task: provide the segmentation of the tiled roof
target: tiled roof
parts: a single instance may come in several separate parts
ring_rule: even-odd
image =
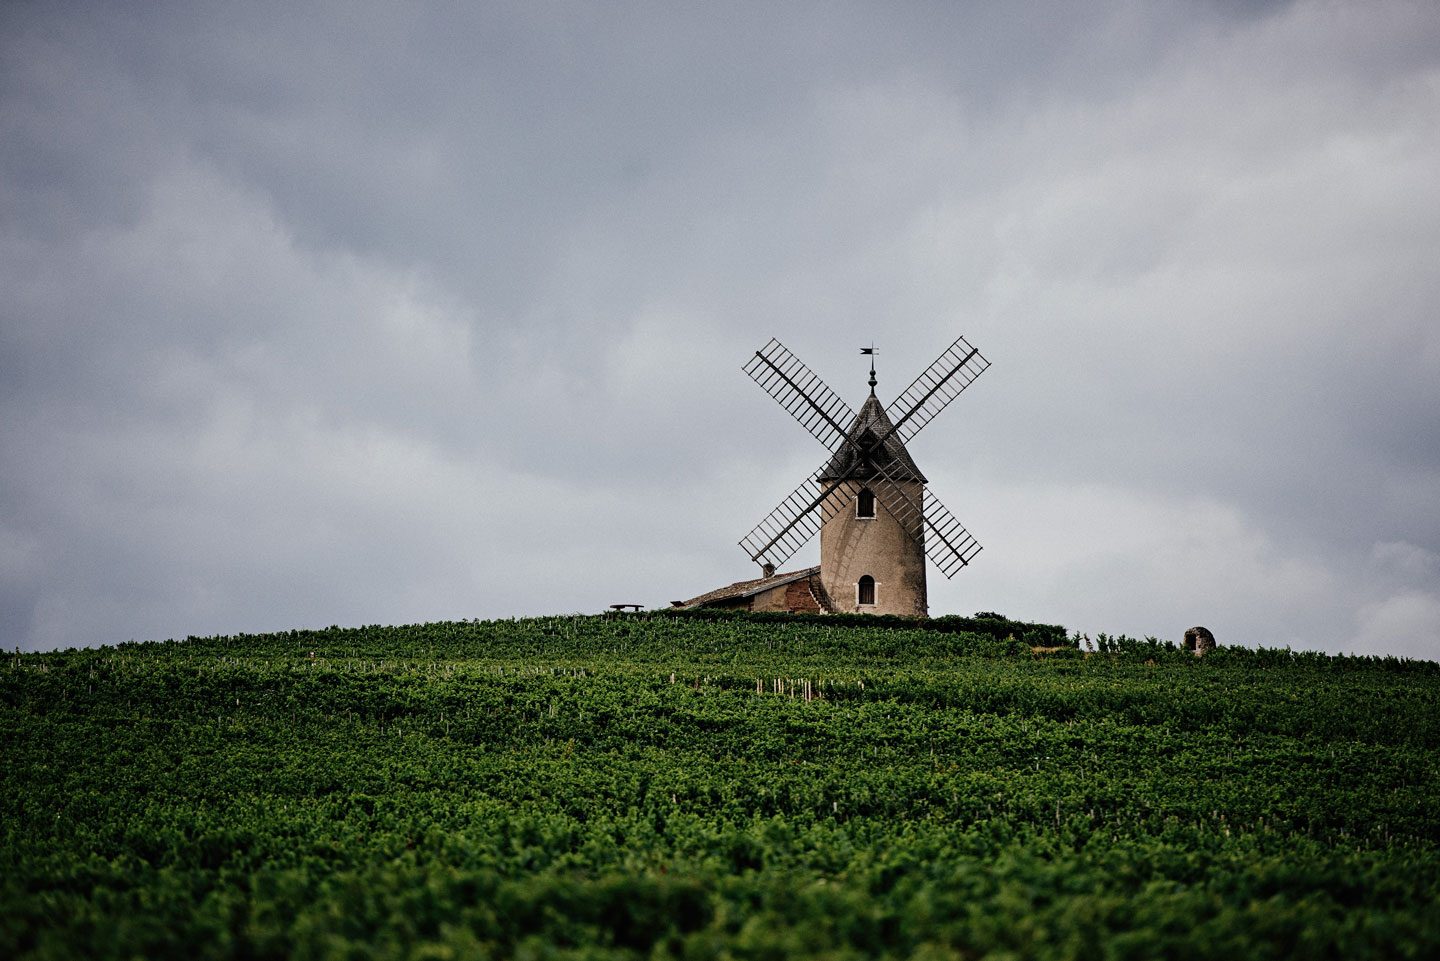
[[[847,441],[828,463],[820,476],[820,480],[854,479],[863,480],[873,475],[873,470],[861,463],[859,452],[862,440],[868,433],[873,441],[885,435],[885,442],[872,455],[872,459],[883,467],[893,480],[913,480],[926,483],[926,479],[915,464],[897,434],[892,432],[892,423],[873,392],[866,400],[847,433]]]
[[[726,600],[742,599],[819,573],[820,567],[816,566],[794,572],[782,573],[756,579],[737,582],[714,590],[682,602],[679,607],[700,607]]]

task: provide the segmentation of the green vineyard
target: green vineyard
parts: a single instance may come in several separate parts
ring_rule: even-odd
[[[0,680],[0,958],[1226,958],[1440,957],[1440,664],[1223,647],[1201,660],[1162,641],[1103,638],[1095,654],[1056,640],[1057,628],[1007,623],[838,623],[821,618],[642,614],[293,632],[6,656]]]

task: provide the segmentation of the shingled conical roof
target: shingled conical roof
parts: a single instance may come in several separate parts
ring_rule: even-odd
[[[824,481],[843,480],[867,480],[877,473],[871,463],[880,465],[893,480],[928,482],[915,464],[897,434],[892,432],[892,423],[872,390],[847,433],[847,441],[829,461],[819,479]],[[868,462],[860,453],[867,448],[872,452]],[[877,447],[875,442],[881,437],[886,438],[883,444]]]

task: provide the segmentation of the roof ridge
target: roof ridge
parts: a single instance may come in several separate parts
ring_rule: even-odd
[[[738,581],[702,594],[680,603],[684,607],[692,607],[718,600],[739,599],[818,574],[821,568],[817,565],[802,570],[780,573],[756,579]]]

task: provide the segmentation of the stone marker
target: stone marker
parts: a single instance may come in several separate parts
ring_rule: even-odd
[[[1198,657],[1203,656],[1217,646],[1213,633],[1203,626],[1196,626],[1187,630],[1184,635],[1184,641],[1185,649],[1192,652]]]

